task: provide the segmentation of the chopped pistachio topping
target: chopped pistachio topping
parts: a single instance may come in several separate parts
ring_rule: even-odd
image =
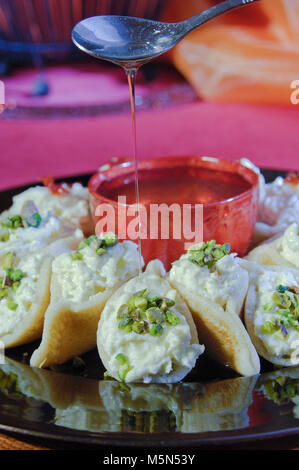
[[[7,242],[9,240],[10,236],[9,231],[7,230],[3,230],[5,231],[1,231],[0,236],[0,242]]]
[[[121,381],[125,381],[125,378],[127,374],[131,368],[128,360],[126,356],[125,356],[121,353],[119,353],[116,357],[116,359],[120,364],[118,372],[119,377]]]
[[[161,336],[163,333],[163,326],[160,324],[155,324],[157,325],[152,325],[150,329],[150,332],[149,332],[151,336]]]
[[[13,268],[14,256],[13,252],[8,252],[5,256],[5,260],[2,267],[6,271],[4,277],[0,277],[0,300],[7,298],[11,292],[16,292],[20,285],[22,280],[25,275],[21,269],[17,269]],[[9,298],[7,306],[11,310],[15,310],[19,306],[10,299]]]
[[[4,298],[8,297],[9,289],[6,287],[1,287],[0,290],[0,300]]]
[[[104,373],[104,380],[110,380],[114,378],[108,373],[110,372],[106,371]]]
[[[3,228],[14,229],[18,228],[19,227],[24,227],[24,225],[22,217],[20,215],[16,215],[8,218],[1,224]]]
[[[167,311],[166,314],[166,318],[168,323],[174,326],[176,326],[179,322],[179,318],[170,311]]]
[[[19,269],[9,268],[7,271],[7,277],[13,281],[13,282],[17,281],[21,281],[24,276],[24,275],[23,271]]]
[[[132,332],[139,334],[149,333],[153,336],[160,336],[163,332],[162,324],[167,324],[171,326],[176,326],[179,322],[179,317],[168,309],[175,305],[175,302],[171,299],[159,297],[149,297],[147,288],[130,296],[126,304],[120,306],[117,312],[118,327],[126,332]],[[153,328],[153,326],[157,326],[159,328]]]
[[[113,233],[112,232],[108,232],[108,233],[102,235],[101,238],[102,242],[102,246],[110,247],[116,245],[118,241],[118,237]]]
[[[264,383],[264,386],[267,396],[279,405],[287,404],[293,398],[299,394],[299,378],[293,378],[286,376],[279,376],[273,380],[269,380]]]
[[[116,235],[110,232],[102,235],[101,238],[96,236],[97,235],[92,235],[85,240],[80,242],[78,247],[78,251],[83,249],[87,246],[95,250],[96,253],[100,256],[106,253],[108,248],[112,247],[118,243],[118,239]]]
[[[7,304],[7,307],[11,310],[16,310],[18,306],[19,305],[12,300],[10,298]]]
[[[288,333],[287,328],[294,328],[299,332],[299,297],[297,293],[297,286],[286,286],[278,285],[272,295],[272,302],[263,305],[263,309],[270,314],[275,314],[275,318],[267,321],[261,326],[261,332],[265,334],[272,334],[272,333],[280,330],[283,336],[286,337]]]
[[[9,253],[6,253],[4,263],[2,268],[6,270],[12,267],[14,259],[14,254],[11,252],[7,252]]]
[[[72,253],[71,257],[73,261],[80,260],[84,259],[83,258],[83,254],[79,252],[75,252],[73,253]]]
[[[224,257],[225,255],[229,254],[230,250],[230,245],[227,243],[222,245],[216,244],[216,240],[210,240],[202,243],[200,247],[195,249],[190,248],[188,251],[188,259],[192,262],[197,264],[202,267],[207,265],[209,268],[213,268],[217,261]]]
[[[41,215],[37,212],[35,213],[34,213],[28,217],[23,217],[20,215],[15,215],[6,219],[5,221],[1,223],[2,228],[6,228],[12,230],[16,229],[20,227],[24,228],[26,226],[37,228],[39,227],[42,221],[42,219]],[[8,239],[9,237],[9,232],[8,234]],[[8,241],[6,240],[1,240],[4,241]]]
[[[40,225],[42,221],[41,215],[39,213],[35,213],[30,216],[30,217],[25,219],[25,221],[29,227],[31,227],[38,228]]]
[[[11,371],[7,374],[1,370],[0,371],[0,391],[11,398],[15,398],[19,399],[24,398],[24,396],[21,392],[18,381],[18,379],[17,375],[11,372]]]

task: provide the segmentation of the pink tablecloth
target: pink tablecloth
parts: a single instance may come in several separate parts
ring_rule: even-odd
[[[208,155],[234,160],[244,157],[251,159],[257,165],[270,168],[299,170],[299,107],[279,108],[255,106],[247,106],[196,102],[191,104],[172,107],[168,109],[139,112],[137,116],[138,150],[140,159],[169,155]],[[1,172],[0,189],[37,181],[43,175],[66,176],[95,171],[101,165],[113,156],[127,156],[131,154],[132,141],[130,117],[126,114],[91,118],[13,121],[3,119],[0,124],[1,160]]]

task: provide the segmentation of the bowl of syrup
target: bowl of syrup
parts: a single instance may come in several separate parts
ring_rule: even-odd
[[[140,161],[138,165],[138,176],[137,181],[134,162],[124,158],[114,158],[89,180],[89,186],[91,210],[96,233],[103,231],[115,231],[121,240],[128,239],[138,243],[145,263],[158,257],[168,269],[173,261],[177,259],[185,252],[188,245],[199,242],[213,239],[220,244],[229,243],[232,251],[241,256],[246,255],[252,239],[257,216],[259,192],[259,179],[257,174],[239,162],[232,162],[211,157],[185,156],[187,157],[164,157]]]

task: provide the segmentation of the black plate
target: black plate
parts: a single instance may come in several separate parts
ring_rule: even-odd
[[[144,384],[122,384],[115,381],[103,381],[104,370],[96,349],[75,360],[48,370],[33,369],[27,363],[33,350],[37,347],[38,342],[21,347],[7,350],[4,364],[0,365],[0,429],[29,436],[89,445],[137,447],[197,447],[209,444],[227,444],[299,433],[299,367],[274,370],[272,364],[262,361],[262,373],[253,377],[239,377],[233,371],[214,362],[204,355],[200,357],[195,368],[182,383],[172,385]],[[13,195],[27,188],[23,187],[1,192],[0,212],[10,206]],[[264,174],[268,182],[285,173],[265,169]],[[83,175],[72,178],[64,178],[68,182],[80,180],[85,185],[90,175]]]

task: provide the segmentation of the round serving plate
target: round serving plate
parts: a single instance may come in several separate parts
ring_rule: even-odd
[[[164,384],[125,384],[110,380],[103,380],[104,369],[96,349],[55,368],[43,370],[30,367],[28,361],[38,342],[6,350],[0,369],[0,430],[36,438],[49,439],[76,445],[121,447],[131,448],[202,447],[210,445],[223,445],[299,434],[299,367],[277,369],[262,359],[262,374],[250,377],[241,377],[228,368],[221,366],[204,355],[199,358],[196,366],[182,383],[170,385]],[[0,212],[8,208],[14,195],[27,188],[23,187],[1,192]],[[273,170],[263,170],[267,182],[286,173]],[[91,175],[80,175],[62,180],[67,182],[80,181],[86,185]]]

